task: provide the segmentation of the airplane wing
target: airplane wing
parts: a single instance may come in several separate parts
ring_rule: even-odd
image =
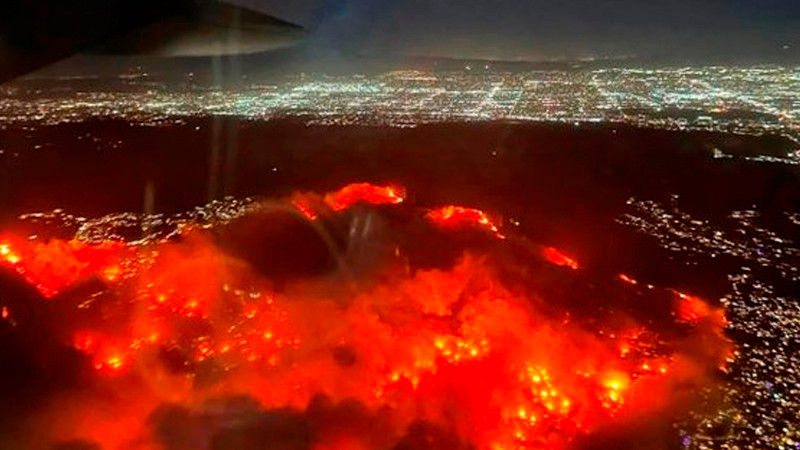
[[[242,54],[267,51],[292,45],[304,39],[303,27],[248,9],[214,1],[191,0],[29,0],[22,2],[8,2],[0,7],[0,82],[10,79],[79,52],[85,51],[108,54],[138,54],[159,57],[187,57]]]

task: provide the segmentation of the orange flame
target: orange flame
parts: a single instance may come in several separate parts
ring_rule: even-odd
[[[618,277],[620,280],[628,284],[634,285],[639,284],[637,280],[625,274],[619,274]]]
[[[331,300],[330,292],[303,285],[275,291],[269,280],[255,273],[246,263],[220,251],[206,230],[187,230],[179,240],[144,248],[114,242],[92,245],[72,240],[43,242],[1,239],[0,255],[48,298],[90,276],[98,276],[125,306],[115,305],[105,327],[73,329],[72,346],[87,355],[100,375],[127,375],[137,380],[137,402],[113,404],[125,421],[127,432],[106,433],[97,430],[116,430],[114,419],[97,419],[55,431],[62,439],[87,438],[109,446],[121,446],[133,423],[144,429],[151,408],[166,400],[190,406],[216,395],[248,394],[269,408],[307,408],[315,395],[324,394],[336,401],[355,399],[371,411],[393,410],[394,417],[383,438],[395,444],[414,421],[423,420],[445,425],[460,439],[481,448],[564,448],[576,437],[613,422],[622,413],[663,404],[662,396],[652,391],[668,377],[691,376],[668,368],[683,357],[678,353],[654,353],[638,329],[627,324],[604,334],[552,319],[523,294],[513,293],[486,260],[468,254],[452,268],[393,273],[385,283],[348,293],[344,305]],[[360,201],[376,204],[400,204],[404,199],[392,188],[357,183],[324,197],[330,208],[338,212]],[[426,218],[442,228],[476,225],[503,237],[482,210],[449,206],[424,213]],[[679,294],[678,319],[692,324],[717,313],[702,300]],[[549,246],[543,256],[552,264],[578,269],[578,262]],[[341,436],[314,448],[370,447],[352,436]],[[220,373],[210,389],[190,387],[209,366]],[[172,354],[178,369],[167,370],[159,355]],[[126,387],[120,376],[107,379]],[[312,221],[316,214],[309,206],[306,214]],[[722,340],[722,333],[715,327],[713,337]]]
[[[116,261],[126,245],[116,242],[109,242],[93,245],[75,240],[66,241],[53,239],[46,243],[18,239],[0,238],[0,253],[6,262],[10,264],[46,297],[53,297],[63,289],[90,275],[95,274],[101,269],[108,270],[107,276],[118,276],[121,270],[118,266],[112,266],[112,261]]]
[[[389,186],[378,186],[367,183],[355,183],[346,186],[338,191],[325,195],[325,202],[335,211],[340,211],[348,208],[359,202],[363,202],[375,205],[393,205],[402,203],[405,199],[401,189]]]
[[[727,321],[723,308],[714,308],[701,298],[691,296],[674,290],[676,296],[676,303],[675,307],[677,316],[681,321],[696,324],[706,320],[710,320],[720,328],[727,326]]]
[[[452,205],[429,211],[426,215],[427,218],[440,227],[451,228],[471,225],[488,229],[499,237],[504,238],[497,227],[488,217],[484,212],[478,209]]]
[[[559,250],[553,247],[546,247],[543,252],[543,255],[546,260],[554,265],[568,267],[574,270],[579,268],[578,261],[566,255]]]

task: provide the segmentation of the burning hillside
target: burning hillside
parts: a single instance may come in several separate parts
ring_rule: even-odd
[[[49,365],[59,352],[74,355],[72,387],[54,390],[20,427],[21,443],[47,448],[55,443],[101,448],[460,449],[570,448],[590,444],[594,436],[632,432],[644,418],[668,423],[686,412],[689,400],[702,390],[711,389],[733,352],[724,332],[724,312],[701,299],[669,289],[641,285],[625,274],[591,274],[573,257],[553,247],[538,245],[503,228],[499,218],[468,206],[416,207],[402,188],[361,183],[324,195],[301,192],[282,200],[254,202],[240,215],[214,224],[184,223],[168,236],[149,239],[80,240],[12,232],[0,234],[1,270],[35,288],[25,301],[3,306],[2,334],[28,353],[19,358]]]

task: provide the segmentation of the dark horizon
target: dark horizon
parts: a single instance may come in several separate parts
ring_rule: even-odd
[[[789,0],[770,0],[757,2],[710,0],[699,2],[689,0],[645,2],[622,0],[600,2],[585,0],[568,0],[555,3],[519,0],[506,0],[490,3],[472,0],[425,2],[420,0],[359,2],[348,0],[302,0],[289,3],[272,0],[234,0],[239,4],[301,24],[311,30],[310,45],[322,51],[335,50],[368,55],[405,55],[473,59],[538,61],[547,60],[613,59],[633,57],[650,61],[667,59],[671,61],[800,60],[800,3]]]
[[[272,0],[231,0],[232,4],[299,25],[306,31],[305,39],[292,48],[223,58],[149,58],[138,55],[124,58],[80,55],[43,69],[45,75],[104,71],[108,66],[122,74],[138,65],[175,72],[210,70],[218,62],[240,74],[282,71],[348,72],[401,68],[467,65],[471,63],[502,65],[514,69],[524,68],[619,67],[641,67],[774,64],[786,66],[800,65],[800,3],[787,0],[771,0],[754,5],[741,0],[730,1],[706,0],[698,4],[684,0],[643,5],[627,0],[600,3],[583,0],[567,0],[556,6],[517,0],[502,0],[489,7],[482,2],[442,0],[431,4],[419,1],[380,1],[361,4],[348,0],[299,0],[289,3]],[[138,12],[156,14],[161,10],[150,3],[141,3]]]
[[[197,82],[208,79],[224,85],[268,81],[274,77],[302,73],[335,75],[376,74],[396,70],[423,70],[427,71],[460,70],[515,72],[550,70],[562,71],[612,69],[671,69],[683,67],[707,67],[718,66],[741,67],[774,66],[790,68],[800,66],[800,55],[779,55],[745,58],[690,59],[679,55],[666,55],[648,58],[632,56],[615,58],[551,59],[529,60],[465,58],[454,56],[440,56],[351,53],[329,49],[322,52],[308,45],[301,46],[263,53],[216,59],[203,57],[187,58],[158,58],[139,56],[119,56],[80,54],[44,67],[14,80],[9,80],[9,86],[39,80],[65,78],[116,79],[123,75],[143,73],[160,81],[185,81],[190,73]]]

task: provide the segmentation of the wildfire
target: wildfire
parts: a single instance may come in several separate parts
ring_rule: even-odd
[[[723,309],[719,308],[714,308],[703,300],[697,297],[688,295],[677,291],[673,291],[676,296],[676,313],[679,320],[690,323],[695,324],[699,323],[705,320],[709,320],[713,322],[722,329],[728,324]]]
[[[657,391],[669,383],[682,384],[689,371],[671,371],[671,366],[688,358],[675,349],[656,352],[636,325],[608,325],[601,334],[582,323],[565,323],[536,308],[527,293],[511,289],[492,264],[479,254],[466,254],[453,267],[389,273],[380,282],[335,294],[310,282],[277,290],[268,278],[217,247],[211,230],[187,229],[178,239],[147,247],[111,242],[93,245],[77,241],[0,239],[0,256],[46,297],[56,297],[67,288],[90,278],[102,281],[110,303],[103,311],[103,322],[89,321],[74,327],[71,345],[87,356],[98,375],[126,390],[134,378],[140,401],[112,406],[147,435],[146,423],[155,405],[168,401],[189,407],[220,395],[253,397],[265,408],[307,410],[321,394],[335,402],[355,401],[376,417],[390,410],[391,419],[380,425],[382,434],[369,440],[355,432],[315,443],[314,448],[393,448],[418,422],[431,423],[479,449],[559,448],[637,408],[651,409],[666,403]],[[357,183],[322,197],[330,211],[342,211],[358,202],[396,206],[404,201],[399,189]],[[421,212],[436,227],[479,226],[498,239],[506,239],[480,209],[449,206]],[[90,421],[83,426],[54,429],[59,439],[83,438],[111,446],[123,446],[122,436],[96,431],[113,427]],[[678,319],[691,324],[717,312],[701,300],[679,294]],[[286,201],[314,221],[323,206],[313,198],[295,196]],[[552,264],[578,269],[578,262],[549,246],[541,256]],[[727,350],[727,343],[717,328],[712,336]],[[76,405],[73,414],[88,414]]]
[[[404,197],[401,189],[389,186],[378,186],[367,183],[357,183],[348,185],[338,191],[325,195],[325,202],[335,211],[340,211],[348,208],[359,202],[364,202],[375,205],[383,205],[381,204],[394,205],[404,202]]]
[[[4,261],[11,265],[15,265],[19,263],[20,259],[19,255],[12,251],[10,244],[0,244],[0,257],[2,257]]]
[[[579,268],[578,262],[574,259],[566,255],[559,250],[553,247],[545,247],[543,254],[545,259],[549,262],[555,265],[560,266],[568,267],[574,270]]]
[[[625,274],[619,274],[618,277],[620,280],[626,283],[633,285],[637,285],[639,282],[635,279]]]
[[[451,228],[463,226],[475,226],[487,229],[494,233],[498,238],[505,238],[499,231],[497,227],[488,217],[484,212],[478,209],[452,205],[429,211],[425,216],[434,223],[442,227]]]
[[[63,289],[102,269],[111,274],[118,273],[120,269],[112,263],[125,248],[124,244],[117,242],[107,242],[96,245],[89,244],[75,240],[66,241],[55,239],[45,243],[18,239],[0,238],[5,243],[0,245],[0,255],[46,297],[54,297]]]
[[[296,196],[296,198],[292,201],[292,205],[304,216],[309,220],[313,221],[317,219],[317,214],[312,207],[307,204],[305,200],[302,196]]]

